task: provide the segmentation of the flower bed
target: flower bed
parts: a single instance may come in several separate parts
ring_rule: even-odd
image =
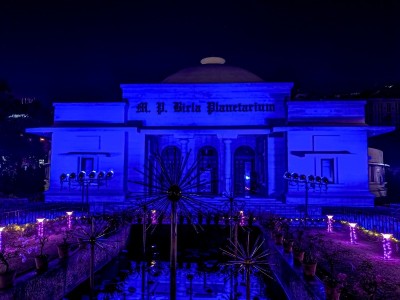
[[[391,259],[384,258],[382,242],[383,238],[381,234],[368,232],[355,226],[356,240],[350,240],[350,229],[348,223],[335,224],[333,233],[327,233],[327,227],[311,228],[305,228],[297,226],[291,226],[290,220],[275,219],[268,223],[270,232],[282,232],[285,238],[295,238],[295,245],[300,243],[304,250],[312,254],[317,262],[317,276],[325,282],[325,290],[327,299],[338,299],[337,293],[341,294],[341,299],[400,299],[400,265],[400,258],[397,240],[389,240],[391,255]],[[299,232],[302,233],[300,242],[296,238]]]
[[[17,272],[17,278],[14,288],[7,289],[0,292],[0,299],[49,299],[49,295],[54,295],[54,299],[61,298],[68,291],[84,280],[88,278],[90,268],[89,264],[90,258],[89,247],[79,249],[76,237],[80,237],[82,243],[93,242],[93,247],[102,242],[102,247],[95,247],[95,258],[94,262],[95,268],[99,268],[120,252],[125,245],[128,232],[124,226],[113,218],[103,217],[96,227],[93,219],[83,218],[74,223],[74,230],[66,230],[66,218],[61,218],[45,222],[43,233],[39,229],[37,224],[29,224],[22,226],[13,225],[6,228],[2,233],[2,244],[3,270],[7,267]],[[41,274],[35,274],[35,256],[42,252],[50,262],[50,267],[48,271]],[[66,240],[74,252],[73,256],[63,259],[58,259],[57,245]]]

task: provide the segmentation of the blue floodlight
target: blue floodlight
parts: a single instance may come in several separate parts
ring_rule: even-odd
[[[86,175],[86,172],[84,171],[80,171],[78,175],[78,179],[80,180],[84,180]]]
[[[291,173],[289,172],[285,172],[283,177],[285,177],[283,178],[288,180],[291,179]]]

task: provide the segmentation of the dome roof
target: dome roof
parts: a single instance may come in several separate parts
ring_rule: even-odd
[[[201,60],[201,65],[194,67],[183,69],[169,76],[163,80],[163,83],[233,83],[256,82],[265,82],[260,77],[244,69],[237,67],[225,65],[225,59],[218,57],[209,57]]]

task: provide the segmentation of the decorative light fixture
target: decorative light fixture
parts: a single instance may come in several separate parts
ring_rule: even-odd
[[[152,225],[156,225],[157,223],[157,219],[156,210],[151,210],[151,223]]]
[[[349,223],[350,229],[350,243],[352,244],[356,244],[357,242],[356,228],[357,223]]]
[[[44,222],[45,218],[39,218],[37,219],[38,225],[38,237],[43,237],[44,235]]]
[[[0,253],[2,250],[2,233],[5,228],[6,227],[0,227]]]
[[[291,179],[291,173],[289,172],[285,172],[284,175],[284,179],[288,179],[287,180]]]
[[[89,186],[97,186],[98,190],[102,186],[107,186],[107,182],[112,179],[114,175],[114,171],[110,169],[107,173],[104,171],[99,171],[93,170],[87,173],[83,170],[77,173],[73,172],[68,174],[69,173],[62,173],[60,176],[61,191],[63,188],[63,184],[67,182],[69,190],[74,190],[72,189],[80,188],[81,192],[82,206],[82,211],[83,209],[85,201],[89,212],[90,211],[89,194]]]
[[[327,221],[327,231],[328,233],[332,233],[333,231],[332,225],[333,221],[333,215],[327,215],[328,220]]]
[[[89,173],[89,178],[91,179],[95,179],[96,177],[96,171],[94,170]]]
[[[296,186],[298,191],[299,191],[301,187],[305,189],[305,209],[304,218],[305,226],[307,226],[307,222],[309,218],[308,213],[308,194],[310,189],[313,189],[315,191],[327,191],[329,180],[327,177],[316,176],[312,175],[299,174],[295,172],[290,172],[288,171],[284,173],[283,178],[288,181],[290,186]]]
[[[382,233],[383,238],[382,242],[383,248],[383,257],[386,261],[387,260],[391,259],[391,255],[392,251],[391,246],[391,242],[392,234],[388,234]]]
[[[245,224],[245,220],[244,211],[239,211],[239,224],[240,226],[244,226]]]
[[[79,181],[83,181],[84,180],[86,176],[86,172],[84,171],[80,171],[78,175],[78,179]]]
[[[107,180],[108,179],[111,179],[114,175],[114,171],[113,170],[109,170],[106,175]]]
[[[105,175],[105,172],[104,171],[100,171],[97,176],[98,179],[101,180],[99,179],[104,179]]]
[[[71,221],[72,217],[73,211],[68,211],[66,212],[67,216],[67,226],[68,230],[71,230],[72,228],[72,219]]]

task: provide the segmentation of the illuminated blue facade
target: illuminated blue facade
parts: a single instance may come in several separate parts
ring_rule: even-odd
[[[183,156],[190,152],[190,163],[200,158],[199,176],[210,181],[209,185],[196,192],[207,194],[207,201],[222,202],[226,193],[234,192],[237,198],[245,199],[249,207],[261,208],[276,204],[304,204],[304,189],[290,185],[282,178],[285,171],[324,176],[330,180],[328,191],[309,191],[309,204],[352,206],[373,206],[374,195],[369,191],[368,160],[368,137],[390,131],[392,127],[370,127],[365,124],[365,101],[290,101],[292,83],[269,83],[242,69],[225,66],[204,65],[178,72],[159,84],[121,84],[124,102],[100,103],[55,103],[54,127],[48,128],[36,128],[28,130],[38,134],[51,133],[52,145],[51,157],[50,188],[46,195],[46,201],[58,201],[62,200],[81,201],[82,194],[78,188],[70,187],[60,182],[60,174],[72,172],[113,169],[115,177],[102,187],[90,187],[90,198],[99,201],[122,203],[128,201],[129,192],[141,191],[143,187],[128,182],[145,180],[138,170],[144,170],[146,165],[155,165],[152,155],[158,151],[166,160],[171,159],[171,153],[178,153]]]

